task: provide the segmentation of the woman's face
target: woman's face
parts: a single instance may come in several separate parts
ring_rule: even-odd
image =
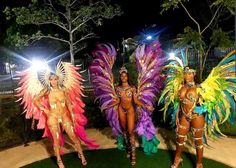
[[[186,82],[194,82],[194,78],[195,74],[194,72],[188,72],[184,73],[184,78]]]
[[[122,83],[124,83],[128,81],[128,78],[127,73],[123,72],[120,74],[120,79]]]
[[[52,87],[57,87],[58,85],[58,76],[54,75],[50,76],[49,80]]]

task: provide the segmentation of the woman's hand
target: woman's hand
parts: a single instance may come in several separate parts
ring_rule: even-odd
[[[179,124],[179,117],[177,115],[175,121],[176,126],[180,125]]]
[[[133,97],[135,101],[138,100],[138,95],[139,94],[135,93],[134,92]]]
[[[120,103],[120,99],[118,97],[114,98],[114,99],[111,104],[107,104],[109,105],[105,108],[110,108],[119,104]]]
[[[45,109],[42,111],[48,115],[50,112],[50,110],[49,109]]]
[[[114,106],[120,103],[120,99],[117,97],[113,99],[115,100],[112,102],[112,105]]]
[[[153,106],[149,105],[147,105],[144,107],[150,111],[153,111],[154,110]]]
[[[153,111],[154,109],[152,105],[143,104],[143,103],[139,106],[137,106],[145,109],[146,109],[150,111]]]

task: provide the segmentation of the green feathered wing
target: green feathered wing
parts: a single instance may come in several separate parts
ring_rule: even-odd
[[[200,86],[197,90],[200,98],[199,99],[200,104],[207,110],[205,118],[207,123],[205,125],[206,129],[206,135],[212,137],[225,136],[219,129],[219,125],[227,121],[233,124],[235,121],[236,113],[235,109],[236,93],[235,94],[236,89],[235,58],[235,49],[228,54],[224,58],[215,68],[213,68],[211,72],[204,82],[202,82]]]

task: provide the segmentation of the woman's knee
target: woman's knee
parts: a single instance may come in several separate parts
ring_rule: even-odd
[[[192,127],[192,132],[194,139],[195,146],[197,149],[201,148],[199,149],[203,148],[203,140],[204,128],[196,128]]]
[[[72,138],[75,138],[76,136],[74,130],[74,128],[71,122],[70,121],[66,121],[68,122],[63,123],[63,127],[68,135]]]
[[[183,125],[179,124],[176,129],[176,136],[177,144],[181,145],[185,145],[185,143],[187,140],[187,134],[189,131],[189,126],[185,125]]]

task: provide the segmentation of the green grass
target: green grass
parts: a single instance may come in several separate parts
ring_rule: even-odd
[[[127,168],[131,167],[129,161],[126,157],[125,151],[120,151],[117,149],[104,149],[106,150],[86,151],[85,150],[85,154],[88,162],[87,168]],[[163,150],[159,150],[157,154],[150,156],[145,155],[138,147],[137,152],[137,163],[135,168],[169,168],[173,160],[174,155],[174,151]],[[66,168],[77,168],[82,167],[80,160],[77,158],[76,153],[71,153],[63,156],[62,158]],[[55,157],[50,158],[40,161],[38,161],[29,165],[22,167],[25,168],[57,168],[55,160]],[[187,153],[183,153],[183,160],[184,158],[183,168],[193,168],[195,161],[195,156]],[[218,162],[208,159],[204,158],[203,162],[203,166],[209,168],[230,168],[230,167]]]

